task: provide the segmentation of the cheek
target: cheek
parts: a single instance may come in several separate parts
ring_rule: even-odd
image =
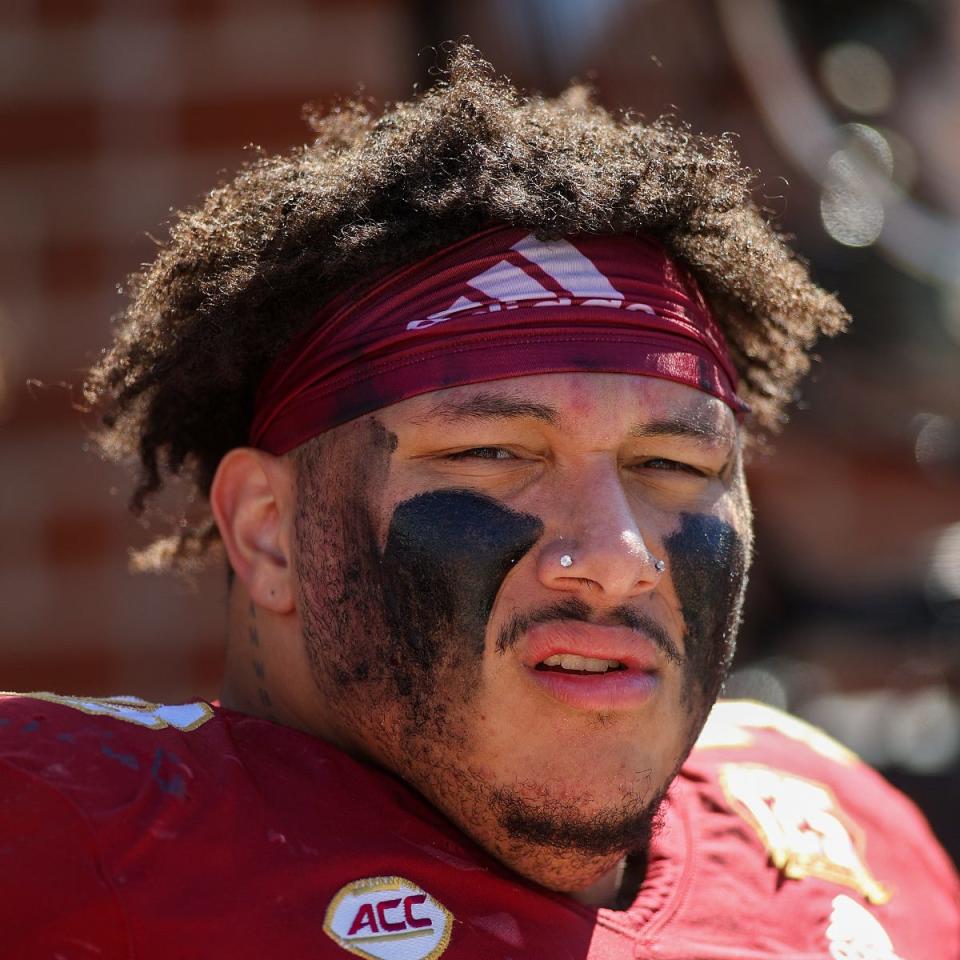
[[[391,518],[381,562],[391,633],[426,666],[432,665],[455,639],[472,658],[482,656],[486,626],[495,598],[505,577],[541,536],[544,527],[538,517],[509,510],[497,501],[466,490],[444,490],[422,493],[399,504]]]

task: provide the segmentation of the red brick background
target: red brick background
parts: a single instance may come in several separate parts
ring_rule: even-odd
[[[84,436],[87,423],[74,408],[83,372],[110,337],[110,317],[123,304],[115,286],[152,255],[172,210],[188,205],[244,161],[253,142],[273,153],[307,139],[300,109],[306,101],[360,88],[381,99],[409,93],[416,68],[409,13],[401,4],[370,2],[321,4],[282,0],[271,3],[58,1],[4,4],[0,10],[0,385],[0,687],[104,693],[126,690],[161,699],[215,693],[223,639],[223,576],[217,571],[191,589],[170,578],[130,575],[126,551],[151,535],[125,515],[128,481],[120,471],[101,463]]]

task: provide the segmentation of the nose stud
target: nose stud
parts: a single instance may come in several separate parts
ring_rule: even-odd
[[[571,567],[574,562],[573,557],[569,554],[560,555],[559,562],[560,566],[567,568]],[[666,568],[666,562],[662,559],[657,559],[653,561],[653,566],[657,573],[663,573]]]

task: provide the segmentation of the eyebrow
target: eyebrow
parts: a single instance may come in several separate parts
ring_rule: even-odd
[[[559,414],[553,407],[512,396],[481,391],[463,399],[449,399],[438,402],[413,422],[420,423],[430,420],[438,420],[445,423],[453,423],[467,420],[532,418],[555,426],[559,420]]]
[[[703,444],[728,446],[734,441],[730,431],[715,426],[694,416],[680,415],[663,418],[649,422],[636,424],[629,430],[629,437],[637,439],[645,439],[655,437],[667,437],[691,440]]]
[[[418,424],[435,420],[445,424],[472,420],[509,419],[531,418],[555,426],[560,422],[560,414],[554,407],[507,394],[480,391],[464,398],[442,400],[433,405],[423,414],[411,421]],[[730,432],[706,422],[694,414],[680,414],[634,425],[627,434],[633,439],[667,437],[690,440],[713,446],[728,446],[734,441]]]

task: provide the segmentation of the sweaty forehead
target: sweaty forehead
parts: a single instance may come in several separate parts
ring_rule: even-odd
[[[495,421],[531,421],[571,434],[611,433],[658,434],[687,434],[704,442],[732,443],[737,433],[736,419],[727,404],[692,387],[659,378],[622,374],[592,373],[554,373],[511,378],[439,390],[397,403],[381,411],[378,416],[393,428],[430,430]]]

